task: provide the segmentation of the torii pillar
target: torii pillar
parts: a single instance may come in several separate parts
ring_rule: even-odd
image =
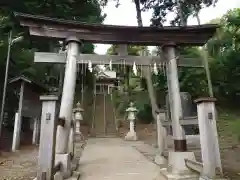
[[[182,116],[182,109],[181,105],[180,92],[178,76],[177,65],[177,60],[175,52],[177,46],[173,43],[168,43],[163,46],[163,51],[166,62],[167,77],[167,81],[169,93],[169,98],[171,114],[172,126],[173,131],[174,149],[173,151],[169,151],[168,162],[168,168],[161,171],[163,173],[170,179],[177,179],[175,180],[191,178],[195,176],[195,175],[191,173],[185,164],[185,159],[195,160],[194,152],[187,152],[187,145],[185,133],[180,123],[180,120]]]
[[[70,37],[66,40],[67,46],[67,53],[66,64],[64,81],[62,95],[61,103],[60,107],[59,118],[65,119],[65,122],[64,126],[59,125],[57,126],[56,145],[56,158],[55,162],[56,164],[60,162],[63,164],[64,171],[67,177],[68,176],[69,176],[71,172],[70,165],[70,155],[68,151],[68,145],[69,135],[72,119],[72,113],[74,98],[76,82],[77,70],[77,57],[79,53],[79,47],[80,41],[78,38],[74,37]]]

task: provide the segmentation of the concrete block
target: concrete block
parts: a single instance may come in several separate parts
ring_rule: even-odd
[[[195,157],[194,152],[171,152],[170,150],[168,158],[168,169],[167,167],[168,172],[170,172],[174,174],[184,174],[192,172],[188,168],[185,163],[185,159],[187,159],[191,160],[196,161]]]
[[[125,137],[125,140],[128,141],[137,141],[137,137],[136,132],[133,132],[129,131]]]
[[[56,172],[56,174],[54,176],[54,180],[64,180],[63,174],[60,172]]]
[[[160,171],[160,172],[157,178],[155,179],[158,180],[199,180],[199,176],[198,174],[190,173],[186,174],[188,173],[184,174],[175,174],[168,171],[167,168],[162,168]]]
[[[164,180],[162,179],[171,180],[199,180],[199,174],[192,171],[186,167],[185,163],[185,159],[189,159],[195,161],[195,157],[193,152],[169,152],[168,165],[168,166],[169,167],[160,169],[160,172],[158,178],[157,176],[157,180]]]
[[[55,164],[56,166],[59,162],[62,163],[62,168],[63,166],[62,173],[63,171],[63,176],[66,178],[70,176],[71,176],[71,165],[70,154],[56,154],[55,157]]]

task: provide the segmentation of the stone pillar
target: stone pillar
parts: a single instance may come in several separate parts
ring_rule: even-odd
[[[14,152],[19,149],[20,143],[21,128],[22,122],[22,110],[23,102],[24,88],[25,84],[22,80],[21,84],[19,96],[19,100],[18,111],[15,115],[15,120],[14,129],[12,145],[12,151]]]
[[[163,47],[163,51],[165,56],[166,63],[167,77],[168,90],[169,94],[169,99],[171,115],[173,133],[174,147],[174,151],[169,151],[168,160],[168,168],[161,169],[161,173],[168,179],[174,180],[174,179],[178,180],[183,179],[194,179],[198,177],[198,175],[189,170],[185,163],[185,158],[190,160],[195,161],[195,157],[193,152],[187,152],[187,146],[185,134],[183,129],[180,123],[180,119],[182,116],[182,112],[180,95],[178,75],[177,66],[177,62],[175,52],[175,44],[169,43]]]
[[[65,173],[70,175],[70,161],[68,151],[68,144],[70,128],[71,123],[72,119],[72,114],[74,98],[76,82],[77,70],[77,57],[79,53],[79,45],[80,41],[75,37],[71,37],[67,39],[67,57],[66,61],[65,74],[63,88],[62,97],[61,101],[59,117],[65,119],[66,121],[64,126],[57,125],[56,150],[56,163],[61,162],[64,166]]]
[[[174,146],[174,150],[178,152],[182,152],[187,151],[187,147],[185,133],[180,123],[180,119],[182,116],[182,111],[180,93],[179,82],[178,78],[177,63],[175,52],[175,45],[173,44],[169,44],[165,46],[164,45],[163,50],[165,57],[166,62],[167,80],[169,95],[169,99],[171,114],[172,126],[173,132]]]
[[[212,98],[208,97],[210,98],[200,98],[194,101],[197,103],[198,122],[199,124],[200,135],[201,151],[202,155],[203,169],[201,176],[211,178],[209,179],[215,178],[216,174],[216,169],[222,173],[222,169],[220,156],[218,138],[216,122],[216,114],[215,103],[216,99]]]
[[[56,114],[57,112],[56,107],[56,103],[58,99],[58,97],[56,96],[51,95],[47,96],[40,96],[40,100],[42,101],[42,105],[41,124],[41,130],[39,150],[38,163],[37,180],[41,180],[44,175],[46,180],[52,180],[53,176],[53,171],[55,156],[55,150],[56,130],[56,122],[57,124],[56,118]]]
[[[130,106],[126,111],[128,114],[127,120],[129,120],[130,125],[130,129],[126,136],[125,135],[125,140],[134,141],[138,140],[137,139],[137,136],[135,130],[135,123],[134,123],[136,119],[136,115],[137,109],[135,108],[133,103],[131,101]]]
[[[166,147],[166,140],[167,134],[165,129],[162,125],[162,121],[166,120],[165,119],[165,111],[161,110],[156,112],[157,116],[157,144],[158,148],[155,158],[155,162],[160,165],[162,165],[166,163],[166,159],[164,158],[163,153]]]
[[[40,127],[40,122],[38,118],[34,118],[34,127],[33,131],[32,144],[38,145],[37,144],[39,143],[39,139]]]

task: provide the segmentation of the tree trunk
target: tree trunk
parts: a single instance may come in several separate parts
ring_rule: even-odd
[[[178,12],[180,19],[180,25],[182,26],[186,26],[187,24],[187,19],[184,17],[182,9],[180,0],[177,0]]]
[[[199,26],[200,24],[201,26],[201,23],[199,15],[199,11],[196,12],[196,18]]]
[[[141,12],[140,5],[140,1],[138,0],[134,0],[135,5],[136,9],[137,16],[136,19],[137,17],[138,26],[141,27],[143,26]]]
[[[155,121],[157,120],[156,113],[156,112],[158,109],[158,107],[156,101],[156,97],[153,85],[152,79],[150,66],[144,66],[143,69],[143,75],[145,76],[147,84],[147,87],[151,104],[152,110],[152,114],[153,116]],[[141,27],[143,26],[141,12],[140,5],[140,1],[138,0],[134,0],[137,15],[136,19],[137,17],[138,26]],[[146,49],[145,49],[143,54],[144,55],[146,55]]]

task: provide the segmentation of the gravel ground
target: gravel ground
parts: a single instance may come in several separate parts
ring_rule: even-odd
[[[0,180],[33,180],[36,175],[37,165],[37,161],[38,151],[36,147],[28,146],[29,147],[25,147],[19,151],[14,153],[1,153],[0,160]]]

